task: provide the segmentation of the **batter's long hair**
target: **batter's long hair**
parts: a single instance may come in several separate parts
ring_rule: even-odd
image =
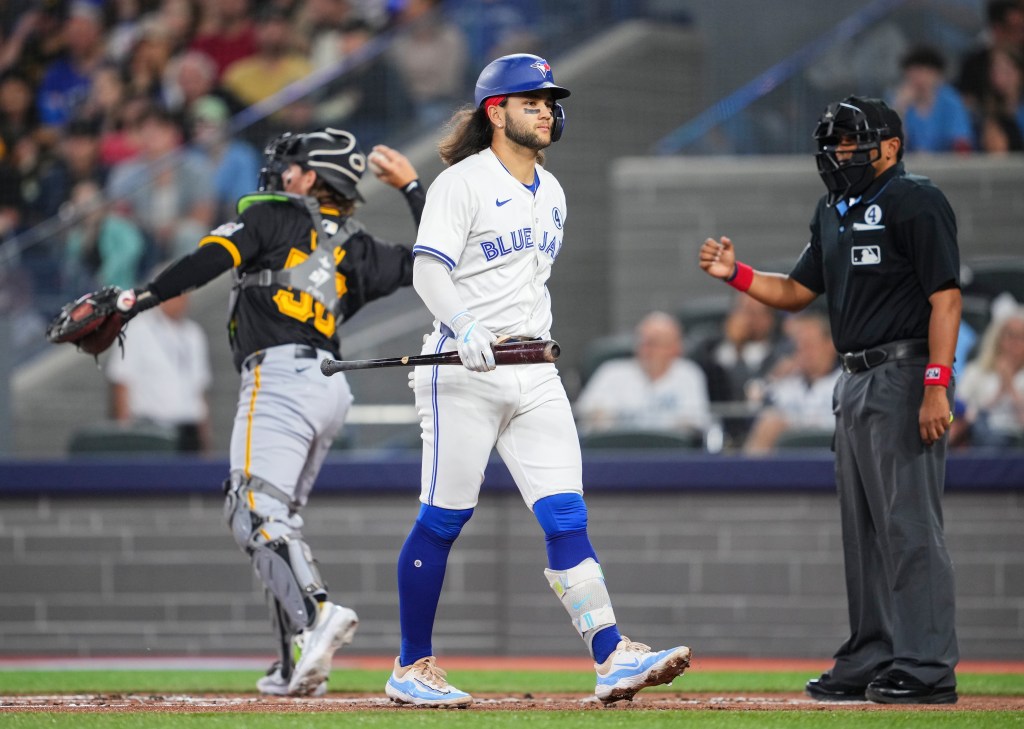
[[[491,146],[493,135],[493,127],[482,106],[476,108],[466,106],[456,111],[445,125],[445,134],[440,141],[438,147],[440,157],[447,166],[451,166]],[[537,163],[544,165],[544,151],[537,151]]]

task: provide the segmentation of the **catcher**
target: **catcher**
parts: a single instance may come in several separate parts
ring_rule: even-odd
[[[240,395],[230,445],[230,477],[225,483],[225,516],[236,542],[247,554],[268,595],[278,659],[257,685],[261,693],[277,695],[323,695],[335,650],[351,641],[359,621],[355,611],[329,601],[327,587],[303,535],[301,512],[333,440],[340,430],[353,397],[344,376],[322,377],[318,365],[322,358],[340,358],[338,326],[367,303],[412,283],[412,249],[378,240],[352,218],[356,203],[364,201],[356,186],[369,162],[350,132],[329,128],[305,134],[284,134],[267,145],[257,193],[239,199],[237,220],[219,226],[199,241],[198,249],[171,264],[150,283],[136,290],[101,289],[66,305],[47,333],[52,342],[71,342],[93,356],[109,348],[131,319],[156,304],[207,283],[230,268],[234,277],[228,329],[235,365],[241,375]],[[370,156],[373,170],[382,181],[402,191],[418,225],[426,194],[411,163],[398,152],[379,144]]]

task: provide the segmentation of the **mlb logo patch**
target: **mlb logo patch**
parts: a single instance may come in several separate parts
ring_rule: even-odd
[[[880,247],[876,245],[870,246],[854,246],[851,250],[851,261],[853,265],[876,265],[880,263],[881,258]]]

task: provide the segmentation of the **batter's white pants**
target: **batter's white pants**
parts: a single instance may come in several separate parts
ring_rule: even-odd
[[[522,365],[501,365],[491,372],[475,373],[458,364],[415,368],[416,401],[423,435],[423,452],[420,501],[446,509],[468,509],[476,506],[490,452],[496,447],[528,506],[549,495],[571,492],[582,493],[582,470],[580,444],[568,398],[554,363]],[[437,332],[426,337],[423,353],[456,350],[453,340]]]

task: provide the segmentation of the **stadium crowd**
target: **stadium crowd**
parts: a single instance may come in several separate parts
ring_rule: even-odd
[[[0,305],[15,321],[15,340],[40,337],[46,318],[71,296],[105,284],[129,286],[145,271],[189,249],[217,221],[232,218],[235,201],[255,184],[263,144],[281,131],[331,125],[353,130],[364,148],[393,137],[408,120],[434,126],[464,99],[473,71],[492,57],[539,44],[539,0],[37,0],[27,3],[0,3],[0,244],[49,221],[59,221],[56,231],[21,251],[12,265],[0,265]],[[987,0],[985,34],[964,58],[948,58],[940,49],[923,46],[909,48],[900,62],[901,76],[888,98],[906,119],[907,150],[1001,153],[1024,150],[1024,0]],[[688,347],[706,392],[696,398],[663,393],[660,402],[685,402],[699,410],[684,417],[688,428],[720,429],[725,447],[743,448],[758,410],[768,404],[778,410],[799,386],[800,374],[785,327],[768,315],[757,333],[757,312],[739,312],[722,320],[720,332]],[[1018,337],[1015,301],[990,320],[999,331],[971,333],[979,340],[964,376],[963,422],[976,424],[975,443],[1021,444],[1024,431],[1024,363],[1011,352]],[[308,76],[346,63],[345,72],[244,126],[233,125],[239,114]],[[748,410],[716,419],[706,412],[706,404],[742,403]],[[388,34],[385,53],[373,43]],[[747,448],[764,449],[764,435]],[[750,317],[750,333],[737,322]],[[999,415],[986,415],[998,403]]]

